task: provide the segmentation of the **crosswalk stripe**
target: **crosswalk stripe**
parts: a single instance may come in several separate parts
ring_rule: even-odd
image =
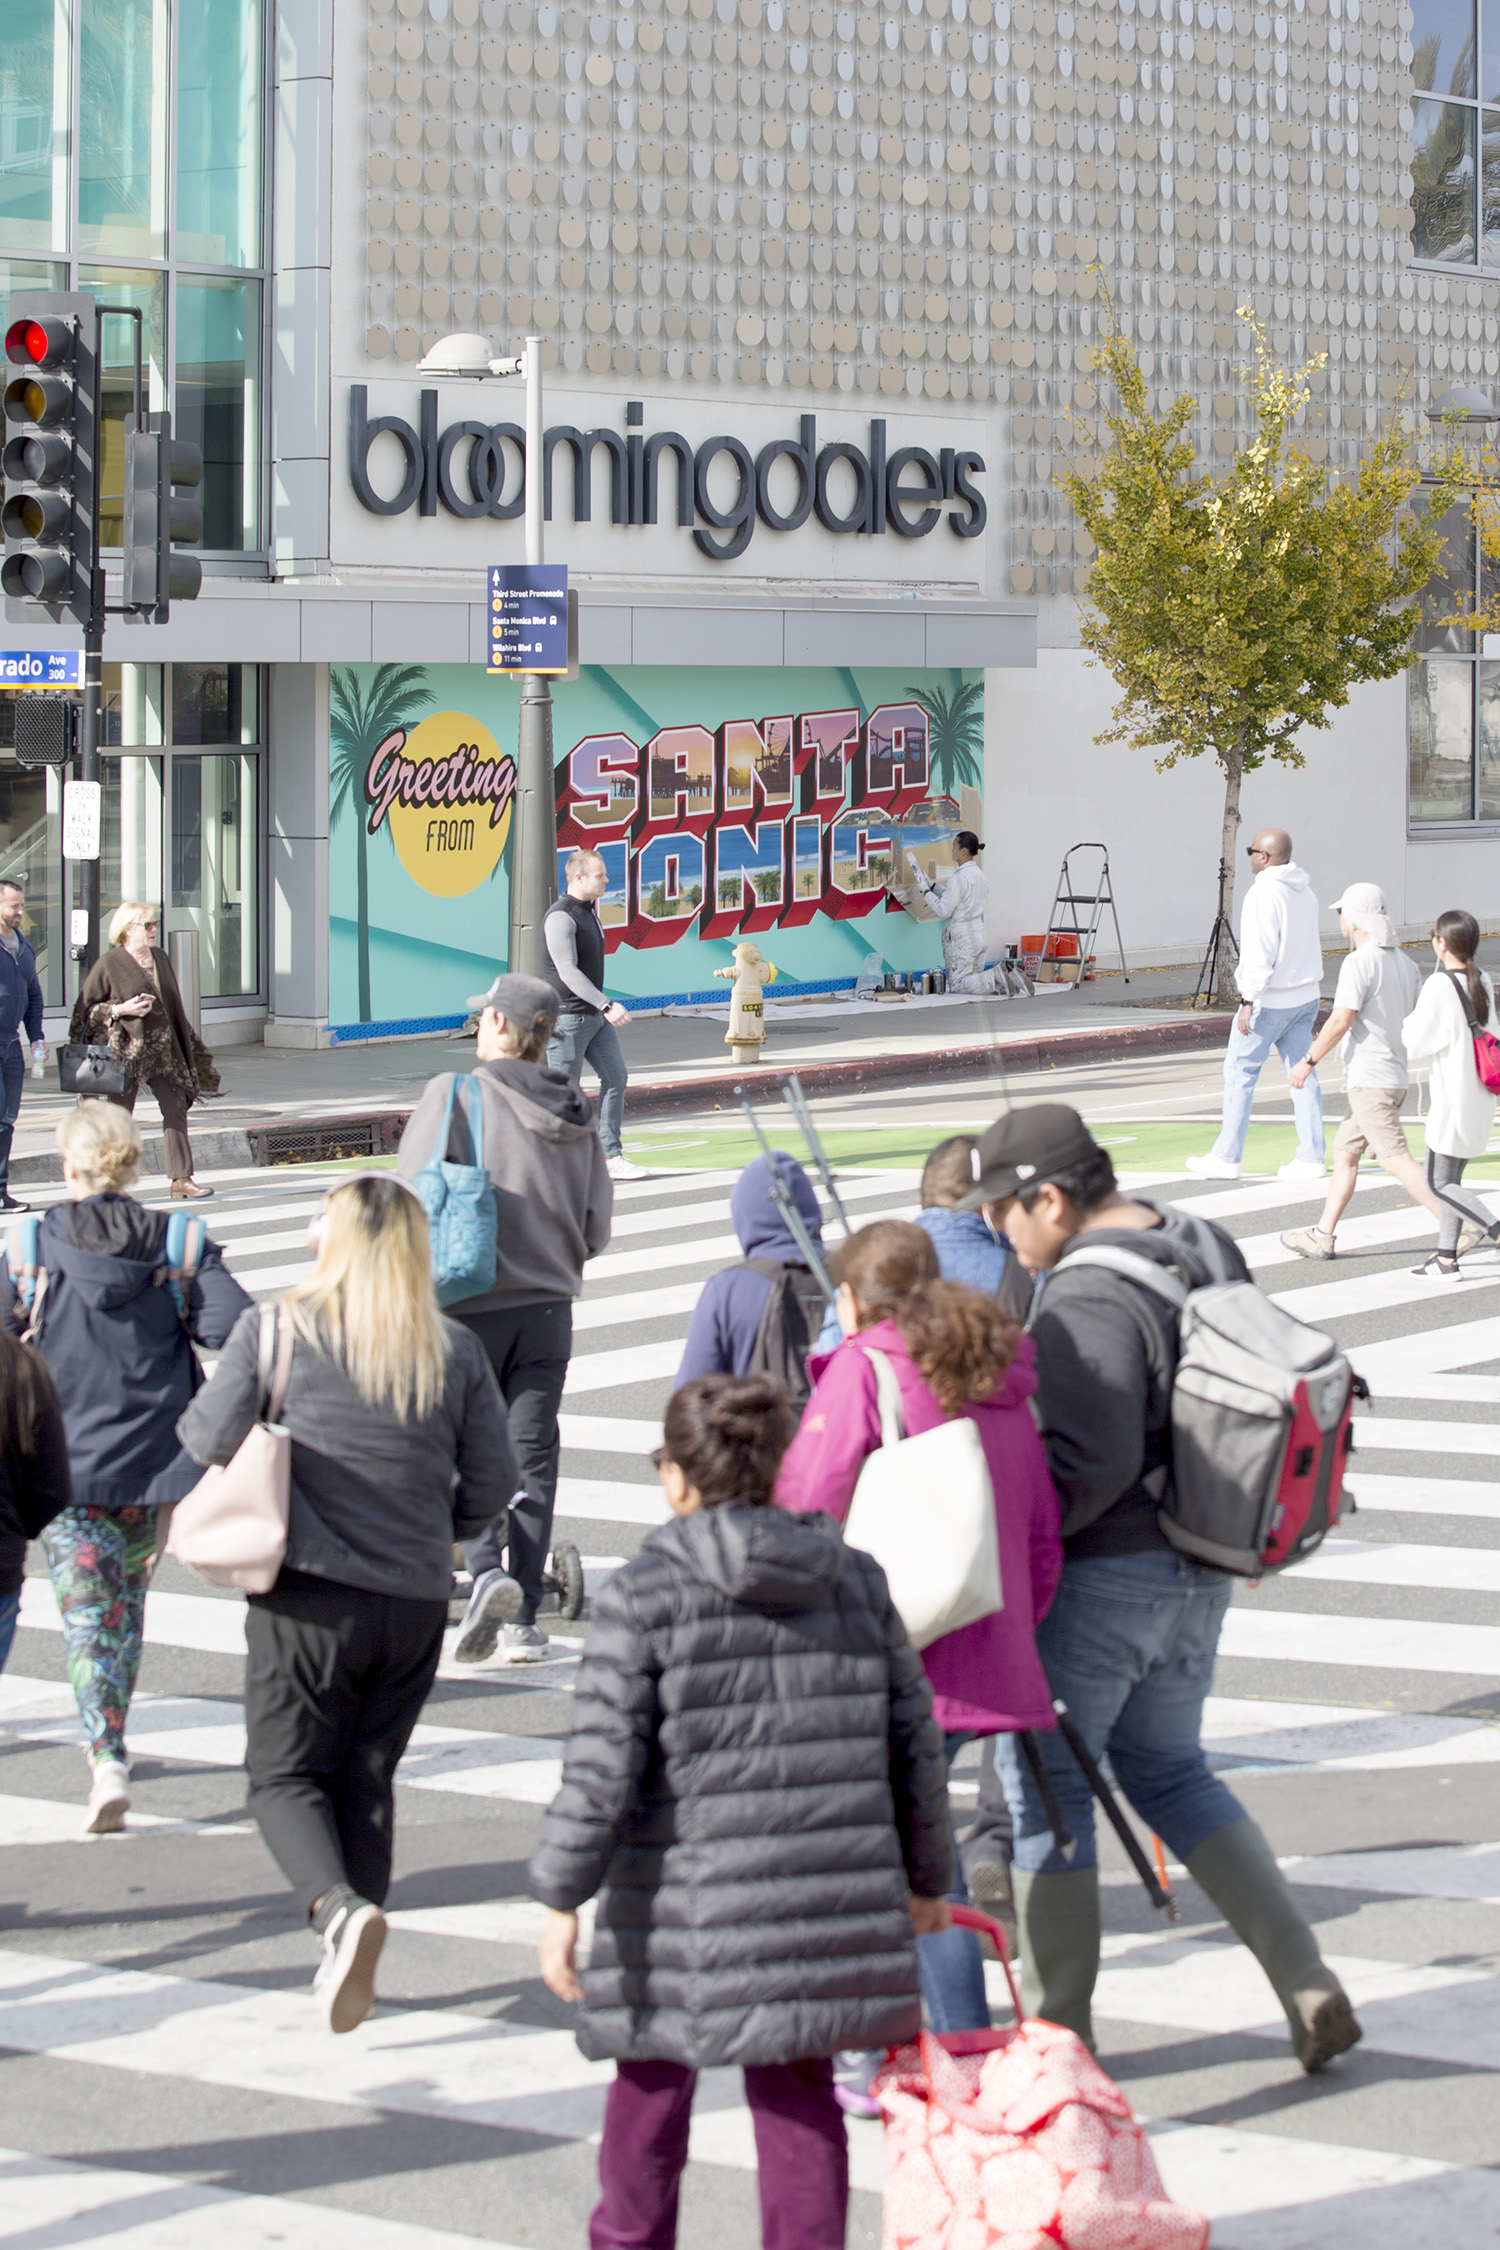
[[[682,1340],[674,1339],[589,1354],[576,1354],[570,1359],[563,1395],[571,1397],[582,1393],[675,1376],[682,1357]]]
[[[1271,1301],[1294,1313],[1301,1320],[1316,1324],[1366,1313],[1449,1302],[1500,1286],[1500,1262],[1492,1258],[1481,1262],[1487,1269],[1469,1278],[1466,1264],[1458,1281],[1427,1277],[1403,1269],[1324,1283],[1311,1283],[1293,1291],[1270,1292]]]
[[[602,1415],[572,1414],[565,1412],[558,1417],[563,1448],[621,1453],[644,1459],[662,1442],[660,1421]]]
[[[705,1284],[699,1281],[669,1285],[660,1289],[601,1297],[584,1297],[573,1302],[573,1327],[575,1334],[614,1326],[639,1324],[655,1319],[692,1313]]]
[[[79,1803],[4,1794],[0,1796],[0,1843],[7,1847],[54,1844],[75,1841],[95,1841],[82,1836],[82,1811]],[[253,1824],[243,1820],[225,1821],[175,1819],[131,1808],[128,1832],[147,1831],[158,1836],[168,1834],[213,1837],[242,1837],[256,1833]],[[0,2223],[0,2243],[6,2238]]]
[[[1295,1583],[1313,1580],[1425,1589],[1500,1593],[1500,1549],[1389,1543],[1341,1538],[1329,1540],[1295,1570]]]
[[[219,2250],[268,2250],[271,2244],[290,2250],[472,2250],[473,2237],[293,2197],[240,2194],[176,2176],[67,2162],[0,2148],[0,2239],[39,2250],[44,2246],[107,2240],[113,2250],[199,2250],[210,2238]],[[487,2235],[488,2250],[507,2250]]]
[[[1315,1766],[1328,1771],[1383,1771],[1437,1765],[1500,1763],[1500,1726],[1458,1712],[1428,1713],[1210,1695],[1205,1706],[1202,1740],[1216,1759],[1265,1768]]]
[[[1424,1897],[1475,1901],[1500,1907],[1500,1843],[1487,1842],[1479,1844],[1346,1853],[1282,1860],[1283,1868],[1298,1880],[1331,1887],[1403,1897]]]
[[[1500,1424],[1399,1419],[1373,1415],[1358,1415],[1354,1423],[1356,1451],[1387,1450],[1481,1456],[1492,1460],[1500,1448]]]
[[[1226,1614],[1219,1652],[1228,1657],[1437,1673],[1460,1673],[1488,1679],[1500,1678],[1500,1627],[1446,1623],[1439,1625],[1392,1618],[1368,1618],[1331,1613],[1234,1607]]]
[[[1500,1482],[1462,1479],[1445,1479],[1376,1475],[1360,1472],[1347,1476],[1346,1485],[1361,1511],[1388,1511],[1500,1520]]]
[[[659,1488],[654,1481],[649,1485],[565,1477],[559,1479],[556,1505],[558,1514],[589,1520],[655,1525],[670,1520],[670,1511]]]
[[[732,1206],[729,1198],[706,1200],[677,1198],[663,1209],[617,1217],[612,1228],[612,1239],[625,1239],[643,1234],[728,1220]],[[840,1199],[846,1204],[901,1194],[909,1197],[915,1178],[910,1171],[894,1171],[867,1178],[840,1182]],[[825,1195],[818,1195],[826,1226],[832,1208]]]
[[[1384,1213],[1363,1215],[1341,1221],[1337,1236],[1339,1263],[1354,1253],[1401,1249],[1409,1242],[1433,1246],[1424,1238],[1435,1237],[1435,1223],[1430,1214],[1416,1205]],[[1279,1231],[1237,1238],[1237,1246],[1252,1270],[1258,1272],[1275,1265],[1295,1266],[1305,1261],[1282,1244]],[[1490,1268],[1489,1279],[1500,1279],[1493,1253],[1480,1251],[1466,1259],[1464,1271],[1479,1277],[1487,1264]],[[1491,1210],[1500,1209],[1500,1193],[1492,1192],[1487,1199]]]

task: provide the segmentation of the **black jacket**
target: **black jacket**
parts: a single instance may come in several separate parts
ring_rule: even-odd
[[[426,1420],[401,1423],[390,1409],[368,1405],[339,1364],[298,1336],[294,1343],[289,1382],[280,1422],[292,1433],[290,1515],[286,1564],[289,1569],[377,1593],[445,1601],[452,1585],[453,1542],[478,1537],[522,1489],[502,1398],[487,1356],[472,1333],[450,1320],[446,1389]],[[253,1424],[258,1390],[259,1315],[253,1310],[238,1323],[223,1352],[214,1377],[180,1418],[177,1431],[191,1459],[203,1465],[228,1463]]]
[[[672,2060],[694,2067],[766,2064],[909,2040],[921,2021],[908,1894],[945,1895],[953,1876],[944,1751],[922,1665],[908,1642],[878,1564],[842,1543],[827,1517],[724,1504],[660,1527],[596,1599],[580,1672],[560,1791],[547,1812],[529,1873],[534,1896],[557,1909],[573,1909],[602,1888],[577,2037],[585,2055]]]
[[[51,1373],[62,1404],[76,1502],[114,1510],[141,1503],[154,1479],[180,1456],[174,1427],[202,1378],[189,1339],[215,1351],[251,1300],[223,1266],[219,1245],[205,1241],[200,1268],[188,1291],[188,1330],[185,1334],[170,1290],[161,1284],[169,1212],[146,1208],[127,1196],[104,1194],[53,1206],[39,1223],[38,1257],[47,1275],[37,1347]],[[26,1325],[7,1263],[0,1259],[0,1314],[16,1332]]]
[[[18,1025],[23,1024],[27,1039],[33,1043],[40,1041],[43,1033],[43,996],[37,972],[35,952],[29,941],[19,934],[18,953],[13,956],[7,947],[0,945],[0,1044],[8,1044],[16,1035]]]
[[[0,1448],[0,1599],[18,1592],[23,1584],[25,1548],[73,1499],[62,1414],[54,1396],[39,1398],[34,1419],[32,1451],[24,1454],[14,1447]]]
[[[1070,1270],[1070,1256],[1086,1246],[1116,1247],[1170,1267],[1192,1287],[1250,1277],[1237,1245],[1221,1228],[1170,1205],[1152,1205],[1162,1213],[1160,1229],[1091,1229],[1072,1238],[1042,1288],[1030,1329],[1036,1349],[1037,1409],[1048,1460],[1061,1501],[1065,1554],[1070,1558],[1125,1554],[1168,1546],[1156,1514],[1170,1469],[1170,1395],[1178,1357],[1178,1315],[1166,1301],[1124,1276],[1091,1264]]]

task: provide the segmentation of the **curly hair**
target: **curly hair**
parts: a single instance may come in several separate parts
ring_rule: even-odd
[[[888,1318],[896,1323],[922,1376],[948,1416],[988,1397],[1014,1355],[1021,1332],[994,1300],[966,1286],[940,1278],[936,1251],[926,1231],[906,1221],[880,1220],[865,1226],[837,1247],[829,1261],[833,1279],[851,1288],[866,1326]]]
[[[716,1372],[689,1380],[669,1399],[664,1418],[664,1443],[658,1458],[675,1463],[706,1506],[734,1503],[762,1506],[770,1504],[781,1460],[793,1433],[793,1419],[784,1386],[767,1374],[738,1377]]]

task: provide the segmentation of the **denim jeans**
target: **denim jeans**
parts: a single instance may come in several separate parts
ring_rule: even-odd
[[[921,1989],[931,2030],[939,2032],[989,2028],[991,2022],[985,1986],[983,1959],[977,1937],[969,1930],[953,1927],[936,1935],[917,1938],[917,1949]],[[953,1902],[968,1903],[962,1857],[955,1834],[955,1883],[948,1896]],[[965,1732],[945,1735],[945,1750],[950,1770],[957,1754],[973,1737]]]
[[[1139,1816],[1182,1862],[1221,1826],[1249,1817],[1235,1796],[1210,1772],[1199,1740],[1203,1706],[1211,1686],[1218,1640],[1234,1584],[1228,1575],[1165,1548],[1131,1555],[1068,1560],[1052,1607],[1036,1631],[1037,1646],[1053,1695],[1062,1700],[1097,1760],[1107,1753],[1118,1786]],[[1087,1782],[1057,1729],[1037,1734],[1067,1826],[1077,1842],[1071,1861],[1058,1852],[1033,1782],[1011,1736],[997,1737],[996,1754],[1016,1824],[1015,1865],[1025,1873],[1061,1873],[1097,1864],[1093,1799]]]
[[[13,1641],[18,1618],[21,1596],[19,1590],[11,1595],[0,1595],[0,1672],[3,1672]]]
[[[14,1131],[18,1116],[26,1075],[26,1052],[20,1040],[13,1038],[0,1043],[0,1085],[3,1089],[3,1099],[0,1103],[0,1196],[8,1195],[8,1170]]]
[[[1225,1086],[1221,1130],[1211,1154],[1227,1163],[1238,1163],[1242,1157],[1257,1080],[1273,1049],[1278,1051],[1287,1070],[1305,1057],[1313,1038],[1318,1002],[1314,1000],[1294,1009],[1253,1008],[1250,1032],[1240,1033],[1237,1016],[1231,1028],[1224,1064]],[[1323,1167],[1326,1163],[1321,1089],[1315,1072],[1301,1089],[1290,1090],[1298,1137],[1297,1160]]]
[[[599,1082],[598,1127],[606,1158],[621,1156],[624,1097],[628,1071],[616,1031],[601,1015],[564,1015],[560,1017],[546,1052],[547,1067],[565,1072],[575,1083],[580,1081],[585,1056],[590,1062]]]

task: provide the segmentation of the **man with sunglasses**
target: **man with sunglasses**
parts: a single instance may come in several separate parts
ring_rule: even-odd
[[[1185,1160],[1188,1171],[1205,1179],[1238,1180],[1258,1076],[1274,1048],[1289,1073],[1305,1057],[1313,1039],[1323,972],[1319,905],[1305,871],[1292,862],[1292,838],[1283,830],[1261,829],[1247,848],[1253,878],[1243,903],[1237,977],[1241,1004],[1232,1026],[1224,1066],[1225,1089],[1220,1133],[1211,1151]],[[1289,1181],[1320,1180],[1326,1175],[1321,1093],[1315,1077],[1290,1086],[1297,1136],[1297,1155],[1279,1168],[1278,1176]]]

